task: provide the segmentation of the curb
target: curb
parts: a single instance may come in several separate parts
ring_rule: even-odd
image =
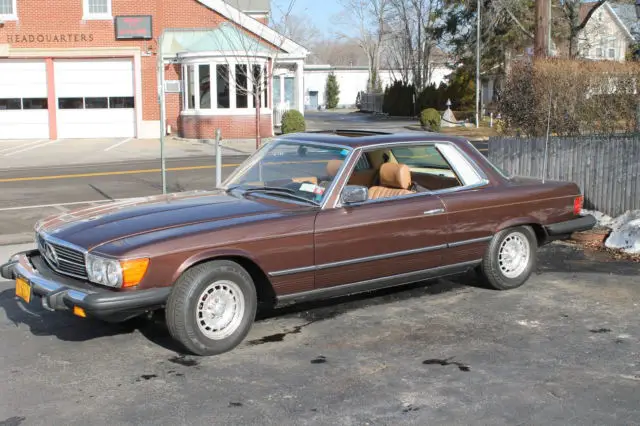
[[[32,233],[24,233],[10,234],[0,235],[0,246],[4,246],[22,244],[27,244],[31,243],[35,244],[34,240],[34,236]]]

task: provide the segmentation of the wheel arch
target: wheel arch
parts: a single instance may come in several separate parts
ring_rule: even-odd
[[[532,228],[536,236],[537,242],[539,246],[544,245],[547,241],[548,235],[543,225],[537,220],[531,217],[522,217],[507,220],[503,222],[496,228],[495,233],[497,233],[506,229],[515,227],[520,226],[528,226]]]
[[[243,251],[234,250],[232,251],[213,251],[200,253],[191,257],[182,263],[171,280],[174,284],[180,276],[190,269],[203,263],[218,260],[226,260],[236,262],[248,272],[254,282],[259,303],[274,307],[276,300],[276,295],[272,284],[268,276],[258,262],[250,255]]]

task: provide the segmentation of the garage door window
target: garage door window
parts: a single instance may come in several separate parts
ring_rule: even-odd
[[[109,100],[109,106],[111,109],[118,108],[134,108],[134,98],[132,97],[110,97]]]
[[[10,98],[8,99],[0,99],[0,110],[20,110],[21,108],[21,99],[19,98]]]
[[[106,97],[89,97],[85,98],[85,108],[88,109],[104,109],[108,108],[108,98]]]
[[[23,109],[27,110],[48,109],[48,99],[46,98],[24,98],[23,101]]]
[[[58,101],[58,108],[61,109],[83,109],[84,105],[83,98],[59,98]]]

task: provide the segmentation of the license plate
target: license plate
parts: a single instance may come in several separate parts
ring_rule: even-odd
[[[22,298],[25,302],[29,303],[31,299],[31,288],[28,282],[20,278],[16,278],[16,296]]]

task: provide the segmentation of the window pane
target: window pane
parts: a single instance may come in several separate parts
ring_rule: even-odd
[[[0,0],[0,15],[14,15],[15,13],[13,10],[13,0]]]
[[[132,97],[110,97],[109,100],[109,104],[110,108],[134,108],[134,98]]]
[[[229,91],[230,87],[229,82],[229,65],[216,65],[217,81],[217,108],[230,108],[230,96]]]
[[[59,98],[58,101],[58,108],[61,109],[83,109],[84,107],[83,98]]]
[[[199,65],[200,92],[200,108],[209,109],[211,108],[211,99],[210,76],[210,67],[207,63],[207,65]]]
[[[253,91],[254,96],[253,97],[253,107],[255,108],[257,105],[257,101],[261,96],[262,87],[261,86],[262,82],[261,75],[261,67],[258,65],[253,65],[253,71],[252,82],[254,86]]]
[[[108,99],[107,97],[89,97],[85,98],[85,108],[88,109],[107,109],[109,104]]]
[[[280,84],[282,79],[278,76],[273,78],[273,91],[272,89],[273,97],[273,102],[274,106],[279,104],[281,101],[281,90]]]
[[[187,106],[188,109],[194,109],[195,102],[194,73],[194,66],[190,64],[187,68],[187,88],[186,93],[188,105]]]
[[[21,108],[21,99],[19,98],[12,98],[10,99],[0,99],[0,110],[20,110]]]
[[[28,109],[48,109],[48,99],[46,98],[24,98],[23,101],[23,109],[27,110]]]
[[[108,14],[108,1],[111,1],[109,0],[88,0],[89,9],[89,13],[92,14]]]
[[[284,86],[285,93],[284,94],[285,98],[284,100],[288,103],[290,107],[294,107],[294,78],[292,77],[285,77]]]
[[[268,89],[267,91],[268,85],[268,76],[267,69],[266,65],[263,69],[263,88],[262,101],[262,105],[264,108],[268,107]]]
[[[414,146],[393,148],[392,153],[399,163],[405,164],[411,167],[433,168],[438,169],[450,170],[450,166],[439,152],[436,147],[432,145],[426,146]]]
[[[247,65],[236,65],[235,68],[236,76],[235,74],[236,86],[236,108],[248,108],[247,79]]]

